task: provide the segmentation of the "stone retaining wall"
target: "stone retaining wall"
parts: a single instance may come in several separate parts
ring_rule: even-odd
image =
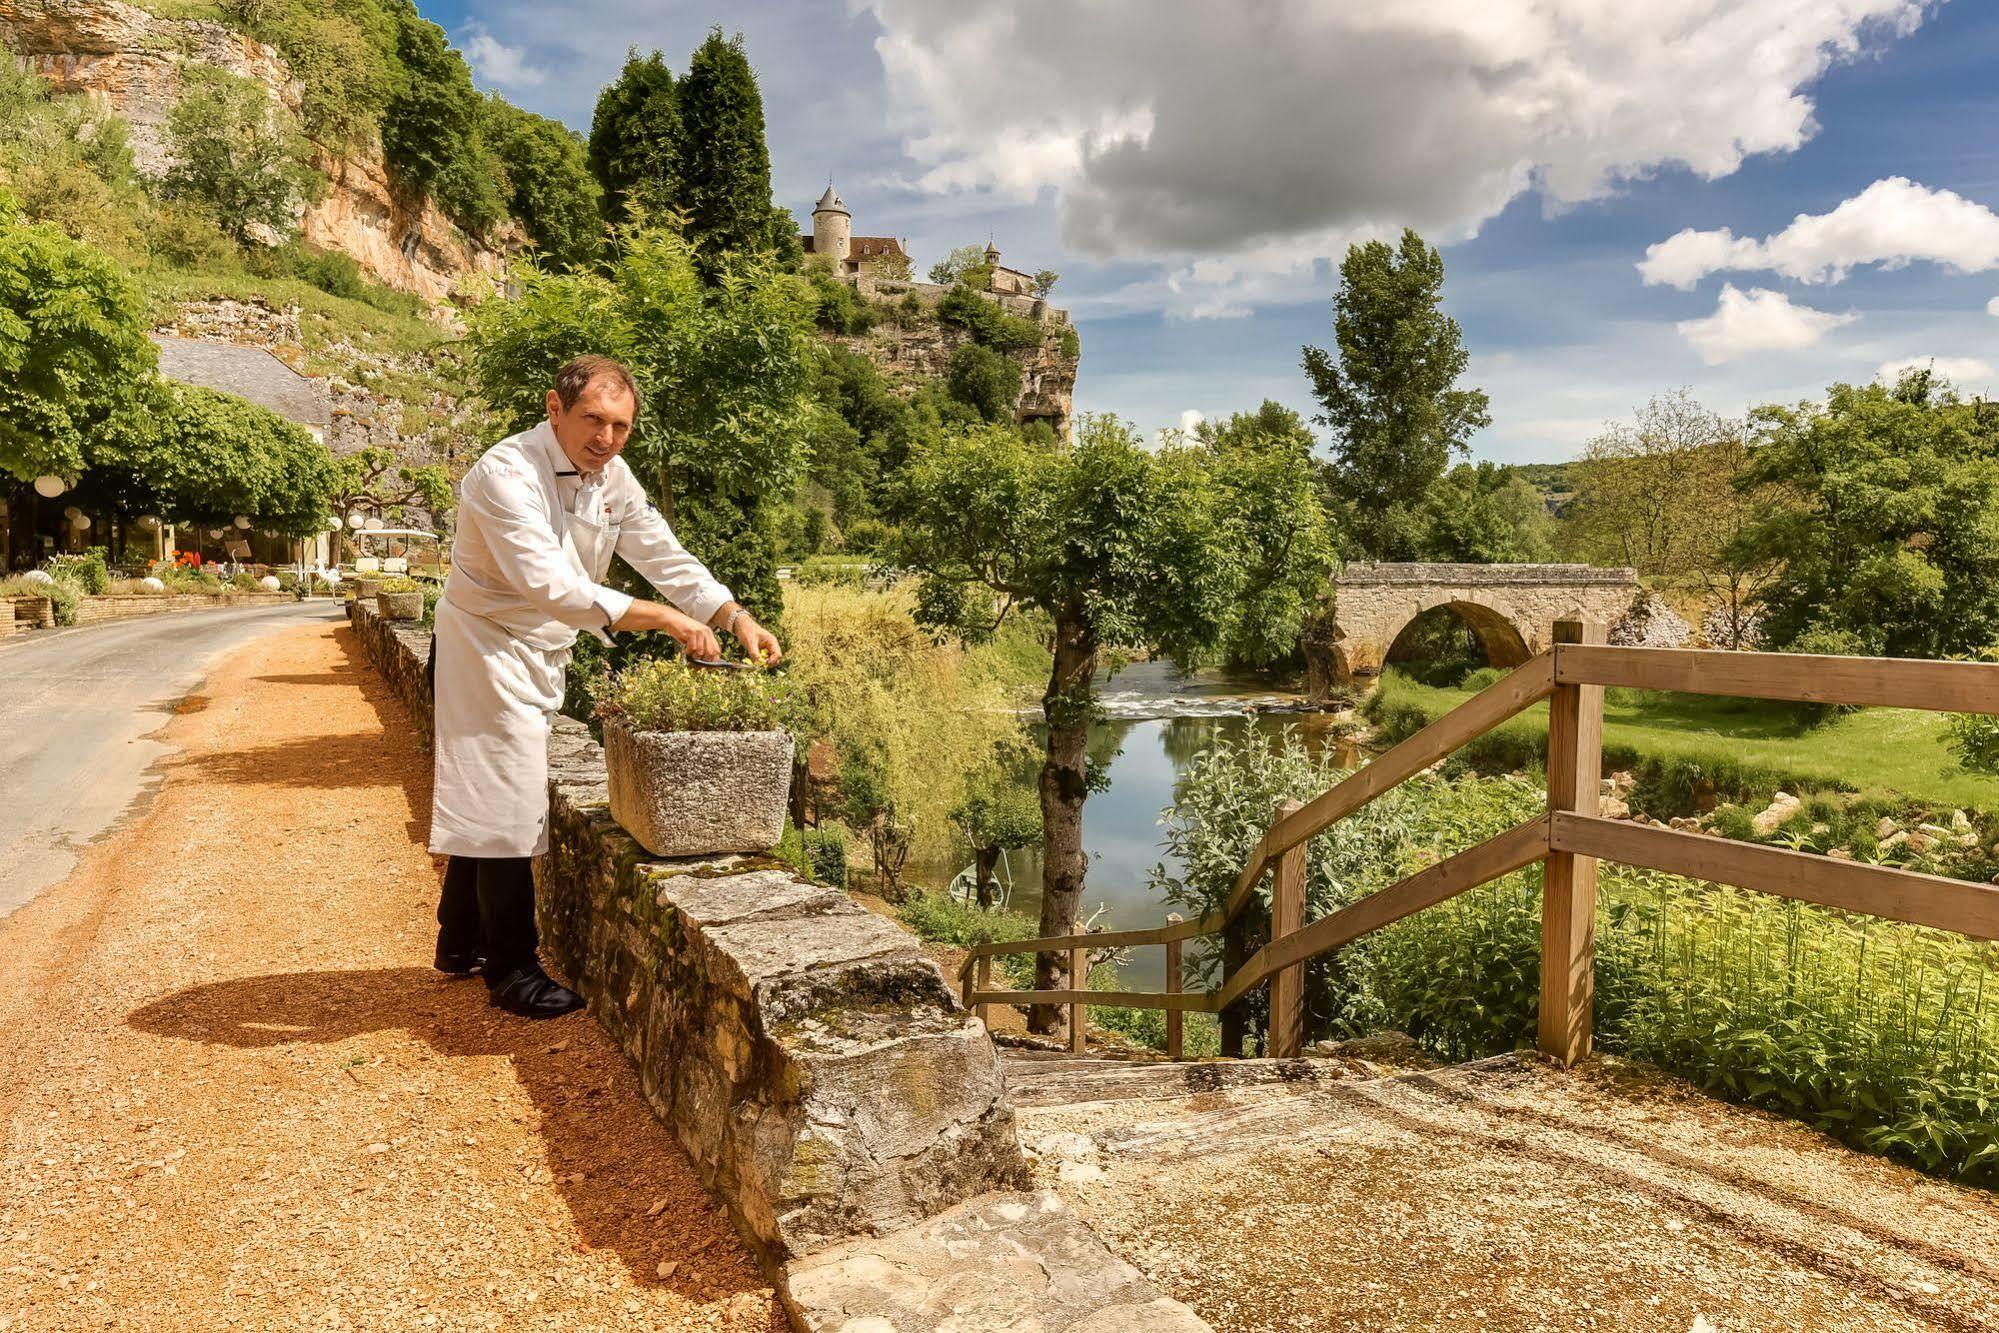
[[[81,625],[121,619],[183,611],[225,609],[231,607],[293,601],[293,593],[260,591],[210,594],[111,594],[79,598],[75,623]]]
[[[46,597],[27,595],[15,595],[4,599],[9,606],[16,629],[23,631],[38,628],[53,628],[55,623],[52,600]]]
[[[565,973],[636,1067],[644,1094],[725,1205],[802,1329],[963,1330],[1066,1326],[1094,1314],[1115,1319],[1120,1333],[1206,1328],[1184,1307],[1163,1297],[1050,1199],[1011,1192],[1027,1180],[999,1059],[982,1024],[965,1010],[910,933],[835,889],[803,882],[768,858],[652,859],[610,818],[603,753],[580,723],[558,718],[551,740],[551,849],[535,866],[543,953]],[[347,612],[357,636],[421,731],[429,732],[428,631],[383,620],[370,605],[352,604]],[[942,1324],[917,1310],[954,1310],[956,1273],[990,1267],[989,1287],[1020,1286],[1017,1296],[981,1301]],[[890,1294],[879,1291],[885,1244],[906,1271]],[[894,1313],[856,1308],[857,1294],[908,1301]],[[1059,1321],[1046,1289],[1060,1271]]]

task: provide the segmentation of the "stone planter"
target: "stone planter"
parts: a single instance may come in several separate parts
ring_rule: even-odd
[[[421,619],[423,611],[423,595],[420,590],[405,592],[379,592],[374,595],[378,611],[386,619],[397,621],[415,621]]]
[[[634,732],[616,718],[605,721],[604,740],[611,814],[650,854],[667,857],[766,851],[781,839],[794,743],[789,732]]]
[[[364,601],[373,601],[378,595],[385,580],[378,578],[359,577],[351,581],[355,597]]]

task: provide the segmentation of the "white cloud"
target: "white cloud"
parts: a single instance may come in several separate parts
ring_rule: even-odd
[[[1995,317],[1999,317],[1999,296],[1995,296],[1987,304],[1985,308],[1987,314]]]
[[[1205,414],[1195,409],[1185,409],[1180,414],[1178,427],[1183,433],[1191,434],[1201,426],[1206,420]]]
[[[970,0],[850,0],[878,19],[889,119],[917,167],[911,182],[929,191],[985,191],[1027,199],[1058,192],[1065,243],[1092,258],[1154,258],[1183,265],[1154,300],[1178,312],[1226,315],[1246,302],[1299,298],[1298,269],[1354,240],[1413,224],[1437,241],[1467,238],[1518,195],[1535,190],[1556,209],[1607,195],[1627,180],[1678,167],[1708,178],[1729,175],[1751,154],[1794,151],[1815,132],[1810,88],[1828,67],[1913,29],[1925,16],[1927,0],[1659,0],[1640,7],[1593,0],[1387,0],[1334,4],[1216,4],[1206,0]]]
[[[1723,286],[1714,315],[1676,323],[1676,328],[1699,353],[1706,364],[1715,366],[1749,352],[1798,349],[1816,343],[1826,332],[1857,320],[1857,314],[1827,312],[1794,304],[1784,293],[1758,288],[1744,292],[1729,284]]]
[[[1995,377],[1995,369],[1987,362],[1973,357],[1912,357],[1883,363],[1877,370],[1877,378],[1892,384],[1906,371],[1914,369],[1930,369],[1938,376],[1959,387],[1976,388]]]
[[[1999,267],[1999,213],[1948,190],[1933,190],[1900,176],[1880,179],[1824,215],[1798,214],[1786,228],[1760,241],[1735,235],[1727,228],[1704,231],[1688,229],[1649,247],[1638,267],[1646,282],[1691,289],[1702,276],[1725,270],[1769,270],[1806,283],[1839,282],[1857,265],[1878,263],[1891,270],[1921,259],[1971,273]]]
[[[506,88],[530,87],[542,84],[547,77],[545,71],[528,63],[524,48],[504,44],[478,23],[467,24],[467,38],[462,49],[466,59],[481,80],[490,85]]]

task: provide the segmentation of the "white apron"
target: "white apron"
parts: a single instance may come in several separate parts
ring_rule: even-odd
[[[478,591],[463,582],[448,585],[435,617],[434,784],[430,851],[468,857],[535,857],[547,852],[549,815],[547,753],[552,720],[563,702],[570,648],[536,641],[536,634],[481,612]],[[603,581],[617,544],[618,528],[568,513],[556,503],[561,543],[593,583]]]

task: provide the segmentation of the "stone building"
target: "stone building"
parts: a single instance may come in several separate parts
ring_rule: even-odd
[[[831,182],[813,210],[813,232],[799,238],[807,256],[823,256],[831,262],[835,272],[843,276],[859,275],[870,262],[887,258],[897,258],[906,264],[909,258],[905,240],[884,236],[853,236],[851,230],[852,215]]]

